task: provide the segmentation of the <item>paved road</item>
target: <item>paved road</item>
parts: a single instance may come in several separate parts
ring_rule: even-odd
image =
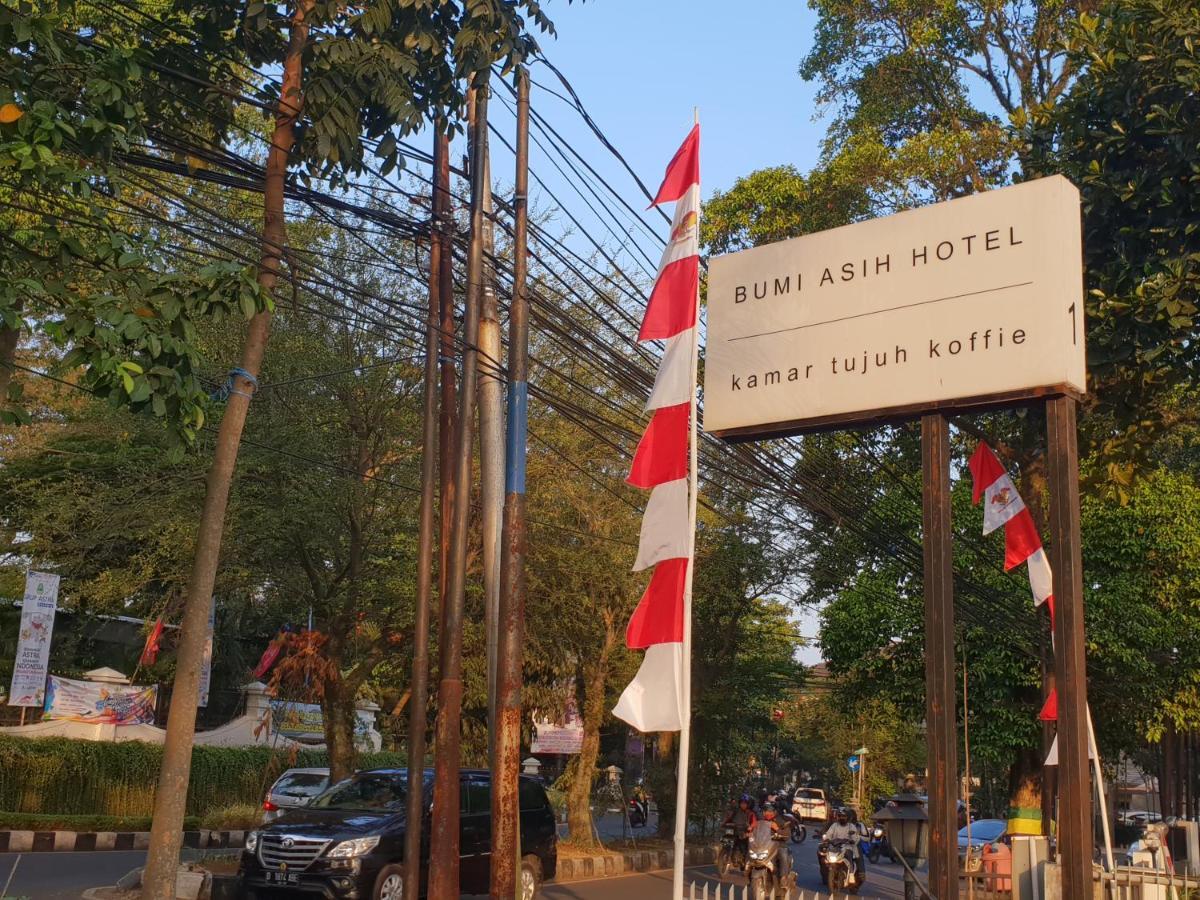
[[[81,852],[77,853],[22,853],[7,897],[37,900],[77,900],[84,888],[112,883],[144,862],[144,852]],[[671,872],[646,873],[545,886],[543,893],[545,900],[631,900],[670,900]],[[869,868],[868,881],[860,893],[860,897],[899,900],[903,897],[902,867],[882,862]],[[807,891],[822,891],[814,844],[808,841],[793,850],[799,886]],[[687,879],[715,884],[717,880],[714,869],[707,867],[687,870]],[[0,888],[7,878],[17,854],[0,854]],[[729,876],[724,883],[743,884],[741,876]]]
[[[629,900],[635,896],[639,900],[671,900],[671,873],[667,871],[638,875],[619,876],[544,887],[543,896],[548,900]],[[859,897],[885,900],[903,900],[902,870],[900,866],[886,863],[869,867],[867,882],[860,892]],[[798,848],[800,852],[793,859],[799,887],[808,892],[827,892],[821,882],[815,855],[815,845],[806,843]],[[686,880],[714,885],[719,881],[713,868],[705,867],[686,870]],[[725,884],[745,884],[742,876],[732,875],[725,879]]]
[[[0,888],[7,879],[15,862],[18,866],[6,896],[10,898],[31,898],[35,900],[79,900],[82,891],[90,887],[113,884],[131,870],[143,865],[145,858],[144,851],[99,851],[95,852],[0,854]]]

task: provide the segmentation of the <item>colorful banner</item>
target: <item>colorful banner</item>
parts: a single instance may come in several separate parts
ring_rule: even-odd
[[[43,703],[60,578],[56,575],[30,571],[27,577],[19,629],[19,637],[9,695],[8,705],[23,707],[41,707]]]
[[[210,611],[208,622],[207,635],[199,684],[199,694],[198,707],[203,708],[207,706],[210,689],[214,631],[215,627],[215,595],[210,601]]]
[[[319,704],[300,703],[284,700],[270,700],[272,729],[278,735],[299,740],[316,741],[324,741],[323,713]],[[366,722],[356,715],[354,724],[355,734],[366,734],[369,730]]]
[[[75,721],[91,724],[135,725],[154,723],[158,687],[119,685],[69,679],[50,675],[44,708],[44,718]]]

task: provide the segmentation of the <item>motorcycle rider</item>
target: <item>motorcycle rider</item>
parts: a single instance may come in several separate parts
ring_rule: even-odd
[[[863,838],[862,826],[857,823],[857,816],[845,808],[839,808],[836,813],[835,822],[828,827],[821,838],[824,843],[850,842],[855,849],[855,861],[861,873],[860,878],[865,880],[866,874],[865,856],[861,851],[861,842]],[[855,815],[855,821],[851,823],[851,815]]]
[[[747,858],[749,842],[749,834],[757,822],[756,816],[753,809],[751,797],[747,794],[743,794],[738,801],[737,805],[724,820],[724,825],[733,825],[735,836],[734,850],[741,853],[743,859]]]
[[[773,804],[767,806],[763,812],[763,817],[770,825],[775,838],[781,842],[778,852],[780,861],[778,876],[781,880],[792,871],[793,867],[790,851],[787,842],[790,836],[790,826],[786,819],[778,816],[777,810]]]

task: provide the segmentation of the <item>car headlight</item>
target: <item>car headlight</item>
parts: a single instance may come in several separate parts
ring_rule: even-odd
[[[246,833],[244,847],[247,852],[254,853],[257,849],[259,841],[259,832],[255,831],[250,831]]]
[[[380,840],[379,836],[372,836],[343,841],[335,845],[327,854],[329,858],[352,858],[364,855],[376,847]]]
[[[766,858],[769,852],[765,850],[752,850],[749,855],[751,859],[758,860],[762,860]]]

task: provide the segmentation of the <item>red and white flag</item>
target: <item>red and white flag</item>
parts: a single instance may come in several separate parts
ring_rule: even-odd
[[[989,446],[981,442],[968,463],[973,479],[973,501],[976,505],[984,497],[984,535],[1003,525],[1005,530],[1005,571],[1027,562],[1031,589],[1036,604],[1048,602],[1052,622],[1054,613],[1051,569],[1034,521],[1009,476]]]
[[[981,442],[969,461],[973,482],[973,502],[977,504],[984,499],[984,535],[988,534],[1003,525],[1005,529],[1005,571],[1026,563],[1035,604],[1047,603],[1053,633],[1055,614],[1051,568],[1034,521],[1014,485],[1011,478],[989,446]],[[1052,689],[1038,717],[1045,721],[1057,720],[1057,695]]]
[[[636,450],[627,482],[651,492],[643,519],[634,571],[654,569],[625,634],[628,647],[645,651],[642,665],[614,708],[614,714],[642,732],[682,730],[687,722],[684,643],[689,613],[695,524],[695,391],[698,344],[699,211],[699,126],[695,125],[669,165],[653,204],[676,202],[671,232],[639,333],[639,341],[664,341],[664,351],[646,409],[653,414]]]

